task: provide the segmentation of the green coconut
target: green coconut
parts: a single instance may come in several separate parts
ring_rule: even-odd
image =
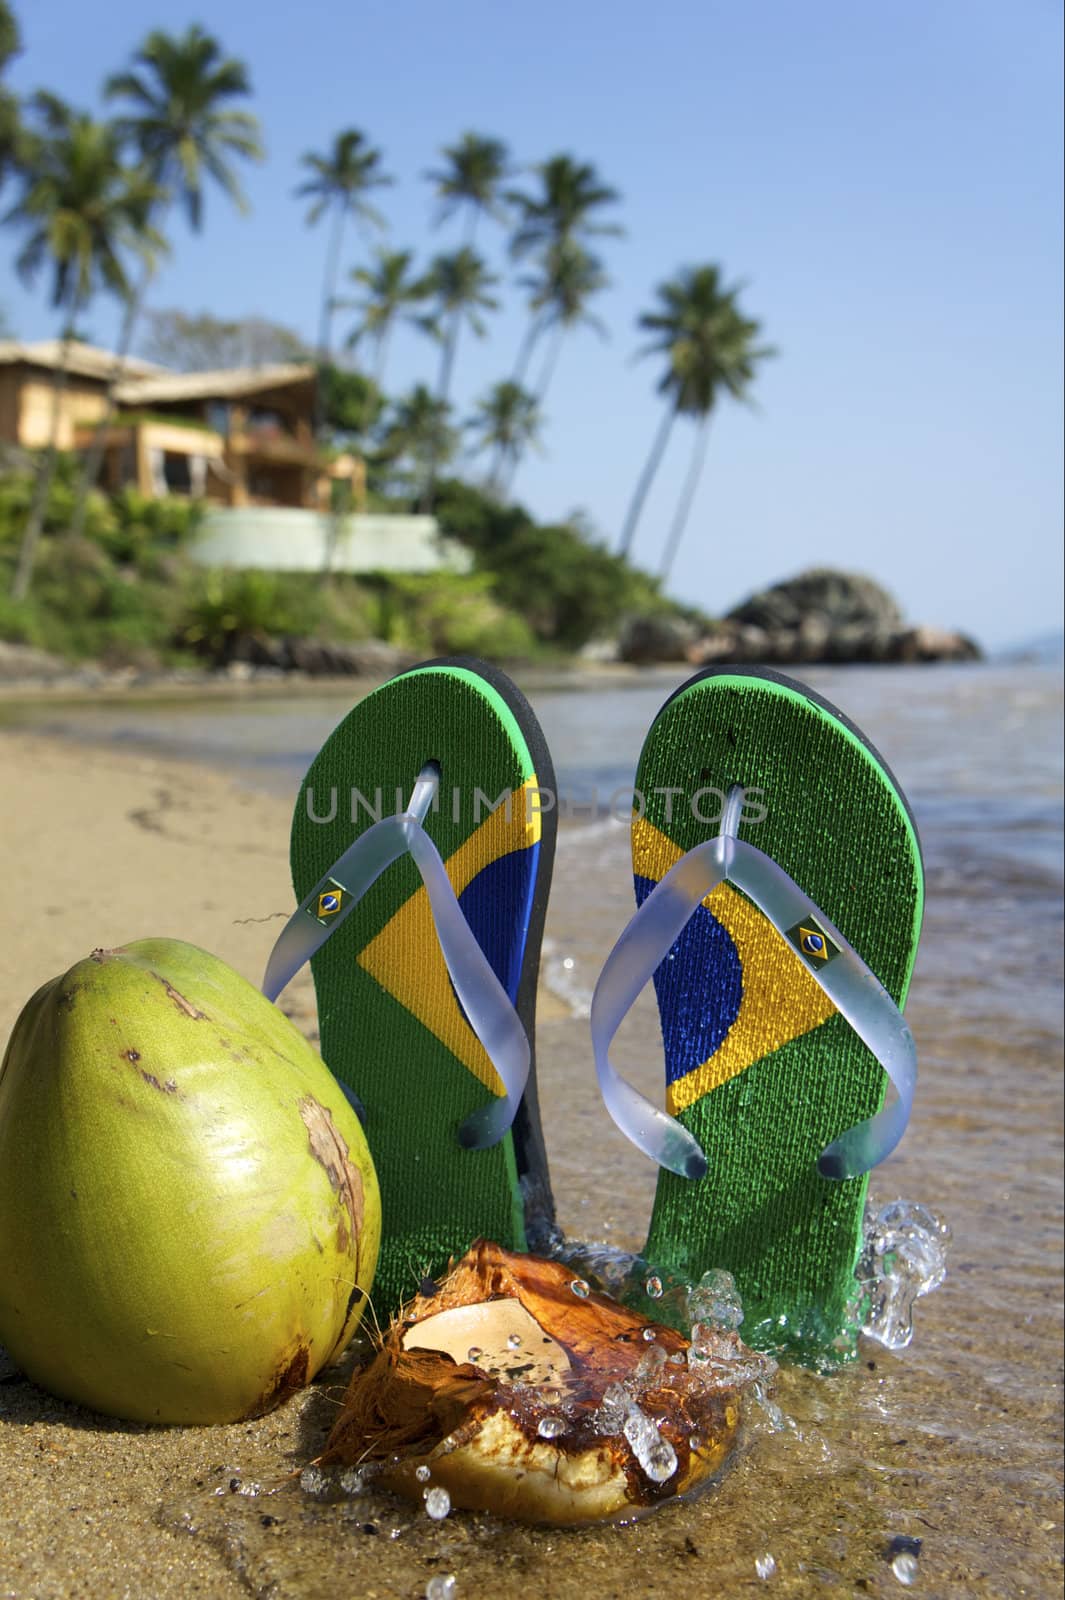
[[[35,993],[18,1019],[0,1070],[0,1342],[30,1378],[56,1394],[125,1419],[170,1423],[218,1423],[263,1414],[300,1387],[344,1348],[359,1321],[371,1286],[381,1236],[377,1179],[358,1118],[320,1058],[283,1014],[228,965],[188,943],[154,938],[95,953]]]

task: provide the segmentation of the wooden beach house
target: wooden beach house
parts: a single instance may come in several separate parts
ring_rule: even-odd
[[[186,495],[228,507],[266,506],[328,510],[335,481],[347,481],[356,508],[365,500],[364,464],[351,454],[330,455],[317,448],[313,435],[315,373],[310,363],[177,374],[130,357],[115,391],[115,412],[105,434],[100,486],[111,490],[133,483],[145,496]],[[54,379],[63,354],[59,340],[28,344],[0,340],[0,439],[30,450],[46,446],[54,433],[60,450],[87,449],[107,408],[106,390],[118,358],[110,352],[74,342],[67,348],[65,384],[57,396]]]

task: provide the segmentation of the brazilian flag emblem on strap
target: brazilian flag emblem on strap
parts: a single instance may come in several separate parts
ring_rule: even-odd
[[[324,924],[332,920],[342,909],[348,897],[347,891],[334,880],[329,880],[327,886],[318,894],[313,913],[317,920]]]
[[[828,964],[839,952],[839,947],[832,941],[814,918],[810,917],[788,930],[786,937],[811,968],[816,969]]]

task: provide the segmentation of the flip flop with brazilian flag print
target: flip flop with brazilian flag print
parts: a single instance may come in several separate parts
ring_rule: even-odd
[[[471,932],[531,1050],[539,954],[554,853],[553,768],[538,723],[524,698],[506,676],[480,661],[459,657],[428,662],[394,678],[361,700],[326,741],[306,774],[294,815],[291,848],[292,877],[305,923],[322,922],[311,963],[317,997],[321,1054],[333,1073],[359,1100],[381,1187],[384,1235],[372,1303],[380,1321],[481,1236],[519,1251],[553,1215],[533,1074],[524,1084],[512,1123],[500,1138],[498,1118],[508,1088],[484,1042],[492,1028],[471,1026],[477,983],[459,999],[453,962],[445,959],[440,897],[410,854],[400,847],[352,904],[341,862],[391,826],[410,826],[412,811],[419,810],[422,854],[427,835],[446,872],[445,894]],[[427,772],[432,775],[432,808],[407,802]],[[469,1134],[479,1119],[497,1122],[489,1141]],[[323,937],[331,915],[339,924]]]
[[[912,1037],[900,1014],[912,972],[923,911],[923,867],[915,825],[899,786],[873,746],[835,707],[801,684],[769,671],[729,668],[700,671],[665,703],[648,733],[637,771],[632,850],[637,912],[604,968],[591,1017],[600,1081],[618,1124],[662,1164],[645,1255],[693,1280],[714,1267],[732,1271],[743,1300],[745,1340],[815,1358],[850,1349],[860,1316],[854,1271],[861,1248],[868,1170],[901,1139],[912,1101],[916,1067]],[[605,1052],[621,1018],[653,971],[666,1059],[666,1113],[654,1108],[614,1073]],[[885,1106],[887,1081],[896,1091]]]

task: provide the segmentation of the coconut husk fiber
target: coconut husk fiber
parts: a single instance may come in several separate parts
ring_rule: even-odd
[[[478,1241],[431,1293],[420,1292],[389,1327],[374,1358],[353,1376],[321,1463],[376,1466],[378,1482],[418,1499],[430,1485],[446,1488],[452,1504],[527,1521],[561,1524],[629,1518],[708,1481],[725,1463],[736,1439],[742,1392],[758,1363],[732,1332],[718,1335],[715,1360],[689,1364],[687,1339],[592,1290],[565,1265]]]

